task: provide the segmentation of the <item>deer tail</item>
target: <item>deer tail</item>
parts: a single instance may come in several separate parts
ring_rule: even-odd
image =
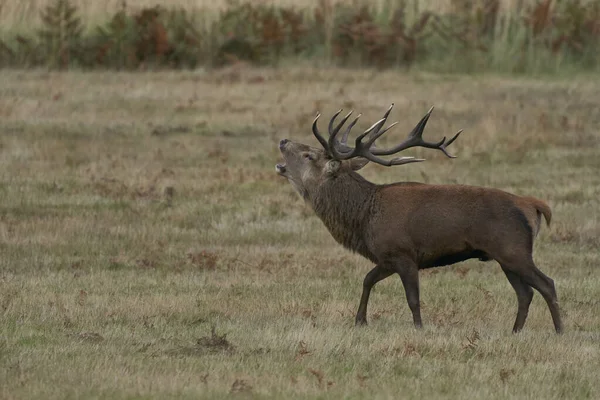
[[[552,217],[552,213],[549,205],[545,202],[541,200],[534,198],[531,199],[531,200],[539,216],[543,215],[547,224],[547,226],[550,226],[551,221]]]
[[[524,199],[526,203],[535,210],[536,216],[534,227],[534,238],[538,234],[541,229],[541,220],[542,214],[546,222],[549,227],[551,222],[552,217],[552,213],[549,205],[545,202],[539,199],[532,197],[527,197]]]

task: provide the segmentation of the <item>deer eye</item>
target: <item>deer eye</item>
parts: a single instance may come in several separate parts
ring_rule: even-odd
[[[308,153],[304,153],[303,157],[307,160],[313,161],[314,160],[314,156],[312,154]]]

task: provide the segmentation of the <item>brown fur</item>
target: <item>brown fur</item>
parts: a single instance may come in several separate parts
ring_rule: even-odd
[[[366,324],[367,305],[371,289],[379,281],[395,273],[401,277],[415,326],[421,327],[418,276],[419,269],[448,265],[472,258],[484,261],[497,260],[517,294],[519,306],[513,332],[522,329],[533,294],[532,287],[541,293],[548,304],[557,333],[562,330],[554,282],[536,267],[532,258],[533,241],[540,229],[542,214],[550,224],[551,212],[546,202],[530,197],[522,197],[495,189],[462,185],[432,185],[410,182],[381,185],[371,183],[355,172],[367,163],[363,161],[332,161],[324,151],[301,144],[283,140],[279,146],[287,165],[278,165],[278,172],[289,180],[322,221],[336,241],[345,247],[362,255],[377,265],[365,277],[361,300],[356,319],[356,324]]]

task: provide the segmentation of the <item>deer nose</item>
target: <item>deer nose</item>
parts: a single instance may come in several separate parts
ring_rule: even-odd
[[[280,140],[279,144],[279,148],[281,149],[285,148],[283,147],[290,141],[287,139],[283,139],[281,140]]]

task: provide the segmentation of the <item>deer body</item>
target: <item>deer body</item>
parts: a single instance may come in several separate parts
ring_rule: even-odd
[[[392,107],[385,116],[356,140],[356,146],[353,150],[346,146],[347,134],[357,120],[348,127],[341,143],[336,138],[337,132],[349,115],[344,118],[337,128],[332,128],[334,117],[330,123],[330,137],[326,142],[318,132],[315,119],[313,131],[326,151],[286,140],[280,141],[280,149],[287,164],[277,166],[277,171],[288,179],[322,221],[336,241],[373,262],[375,266],[366,276],[363,283],[363,291],[356,319],[356,324],[366,324],[367,306],[371,289],[379,281],[397,272],[402,280],[415,326],[422,327],[419,300],[418,269],[449,265],[472,258],[477,258],[483,261],[496,260],[501,266],[517,295],[519,307],[513,331],[517,332],[523,328],[533,294],[532,287],[539,291],[547,302],[557,333],[562,329],[554,282],[536,267],[532,258],[533,242],[541,227],[541,216],[550,224],[551,212],[547,204],[537,198],[517,196],[497,189],[460,185],[433,185],[411,182],[377,185],[368,181],[356,172],[370,160],[388,166],[420,161],[408,156],[387,161],[374,156],[391,154],[413,146],[437,148],[450,157],[445,148],[456,139],[457,135],[449,141],[433,144],[422,141],[421,135],[431,111],[419,122],[407,140],[392,150],[374,150],[373,142],[386,131],[381,129]],[[363,144],[361,139],[370,134],[369,143]]]
[[[449,265],[472,258],[478,258],[488,262],[491,253],[499,257],[503,251],[510,251],[533,240],[541,222],[540,216],[544,212],[551,218],[541,200],[519,197],[499,190],[459,185],[432,185],[410,182],[387,185],[374,185],[355,173],[357,177],[337,179],[324,183],[314,198],[310,198],[309,203],[336,241],[348,249],[358,253],[377,264],[386,254],[401,251],[415,259],[419,269]],[[516,244],[497,240],[506,235],[516,239]],[[490,219],[489,210],[495,210],[494,205],[498,205],[499,214]],[[500,243],[511,248],[504,250],[497,245]],[[528,210],[529,217],[523,213]],[[443,203],[443,210],[438,206]],[[430,226],[437,226],[431,231]]]

